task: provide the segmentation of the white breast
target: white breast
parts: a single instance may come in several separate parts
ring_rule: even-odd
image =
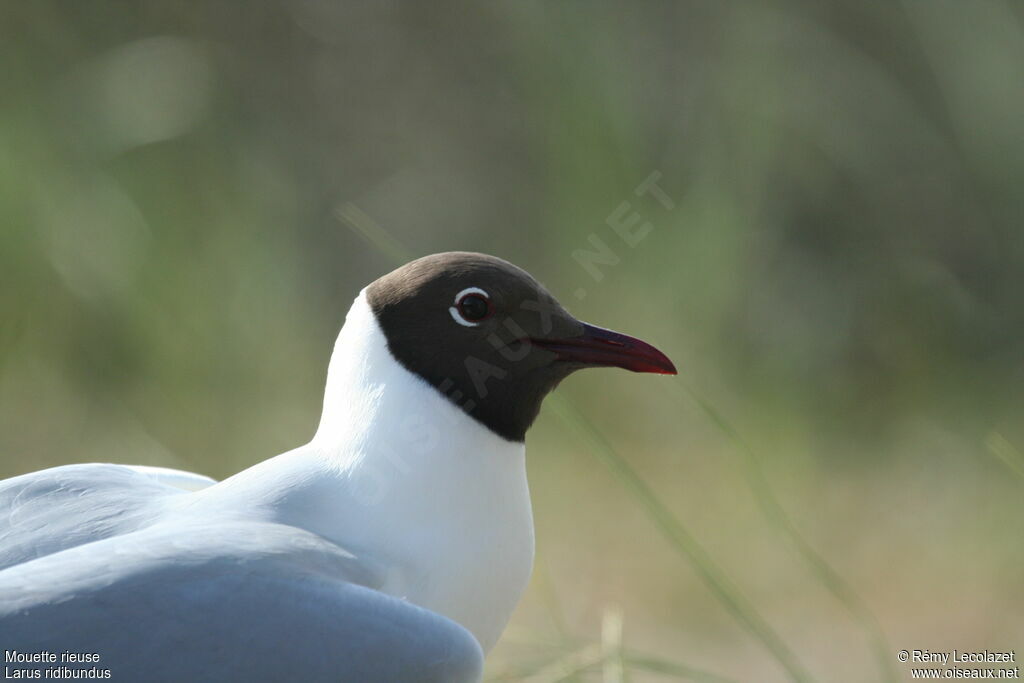
[[[533,524],[525,468],[525,446],[495,435],[394,360],[372,312],[361,293],[350,310],[332,356],[321,424],[311,444],[266,462],[225,481],[213,495],[233,504],[256,501],[276,520],[309,529],[381,564],[387,577],[382,590],[452,618],[474,633],[485,651],[495,644],[528,582],[533,560]]]

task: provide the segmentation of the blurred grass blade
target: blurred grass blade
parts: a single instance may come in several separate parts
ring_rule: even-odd
[[[997,432],[991,432],[985,440],[985,444],[990,453],[998,459],[1008,468],[1018,476],[1024,478],[1024,455],[1008,440],[1001,434]]]
[[[415,258],[399,241],[394,238],[370,216],[357,206],[348,201],[335,209],[335,216],[341,221],[363,237],[375,248],[385,255],[397,265],[401,265]]]
[[[603,655],[599,643],[571,653],[548,664],[530,676],[522,678],[523,683],[561,683],[602,663]]]
[[[892,649],[877,619],[866,603],[856,592],[801,535],[775,495],[754,452],[727,420],[711,405],[702,399],[683,381],[672,383],[681,386],[687,395],[734,445],[741,456],[743,468],[748,483],[763,513],[771,524],[787,536],[818,579],[861,625],[867,634],[883,680],[888,683],[894,683],[899,679],[892,661]]]
[[[699,683],[738,683],[735,679],[729,678],[677,663],[634,653],[628,650],[623,653],[623,663],[630,669],[638,670],[665,675],[683,680],[695,681]]]
[[[596,658],[583,670],[565,665],[567,660],[580,662],[581,653],[593,653],[594,644],[576,644],[570,647],[543,641],[512,639],[518,644],[528,646],[536,650],[553,649],[557,654],[529,665],[513,667],[501,672],[492,672],[484,679],[491,682],[531,680],[543,672],[547,676],[557,673],[561,682],[570,681],[584,673],[586,668],[591,668],[603,663]],[[630,649],[622,648],[619,652],[618,657],[622,663],[624,674],[633,671],[645,671],[667,677],[704,683],[739,683],[735,679],[677,662],[664,659]],[[503,638],[503,642],[510,642],[510,636],[506,634]],[[602,649],[602,657],[606,657]]]
[[[711,592],[723,605],[772,655],[793,681],[801,682],[812,681],[812,677],[781,638],[728,579],[706,551],[655,495],[651,489],[616,451],[592,423],[573,406],[557,393],[547,399],[556,412],[594,447],[593,452],[612,472],[618,480],[633,496],[673,547],[685,557]]]
[[[607,606],[602,616],[601,634],[602,638],[602,651],[604,658],[602,665],[602,683],[626,683],[626,674],[622,656],[623,616],[622,609],[615,606]]]

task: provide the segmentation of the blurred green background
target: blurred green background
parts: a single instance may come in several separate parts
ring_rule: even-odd
[[[564,384],[527,439],[539,547],[535,580],[487,668],[492,678],[618,680],[611,658],[580,673],[595,642],[633,653],[617,661],[633,681],[712,674],[744,681],[863,681],[908,679],[897,649],[1024,649],[1024,400],[1024,4],[981,1],[834,2],[344,3],[332,0],[112,3],[35,0],[0,4],[0,476],[83,460],[159,464],[222,477],[308,440],[317,424],[326,364],[343,315],[360,288],[410,255],[458,249],[492,252],[528,269],[581,318],[648,339],[675,360],[681,377],[663,380],[613,371],[582,373]],[[607,224],[616,211],[637,212],[652,229],[631,248]],[[652,488],[636,493],[627,474],[601,464],[608,445]],[[577,253],[601,248],[614,254],[596,281]],[[666,512],[691,535],[681,540],[651,521]],[[654,173],[670,202],[633,190]]]

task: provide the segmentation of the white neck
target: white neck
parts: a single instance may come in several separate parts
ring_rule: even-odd
[[[387,579],[382,590],[454,619],[473,632],[486,652],[497,640],[528,581],[533,559],[533,524],[526,478],[524,445],[501,438],[464,413],[426,382],[393,359],[375,317],[361,292],[348,314],[330,362],[322,419],[310,445],[263,463],[225,482],[237,494],[259,498],[275,519],[314,531],[386,567]]]

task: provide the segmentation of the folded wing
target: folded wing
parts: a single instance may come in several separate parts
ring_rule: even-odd
[[[164,472],[151,473],[150,469],[110,464],[76,464],[47,469],[0,481],[0,570],[80,545],[136,530],[153,522],[161,513],[165,500],[187,494],[182,488],[168,483]]]
[[[291,527],[271,523],[193,521],[164,523],[64,550],[0,571],[0,640],[7,650],[96,653],[100,661],[70,666],[109,668],[114,680],[181,681],[478,681],[483,663],[481,649],[470,633],[449,619],[374,590],[381,579],[372,566],[319,536]]]

